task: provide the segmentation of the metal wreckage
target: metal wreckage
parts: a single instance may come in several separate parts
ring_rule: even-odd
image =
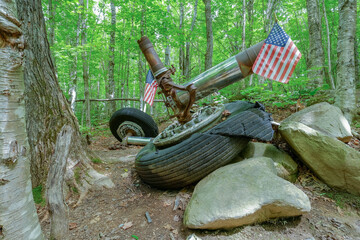
[[[177,120],[159,134],[157,125],[149,115],[135,108],[124,108],[117,111],[113,114],[109,122],[111,131],[118,140],[138,144],[147,144],[136,156],[135,166],[137,173],[143,181],[152,186],[160,188],[180,188],[200,180],[216,169],[230,162],[242,151],[251,139],[256,139],[269,142],[273,136],[272,119],[261,104],[239,101],[226,104],[210,105],[195,109],[194,104],[197,100],[201,99],[252,74],[252,67],[264,42],[261,42],[230,58],[197,76],[183,86],[174,83],[172,77],[176,71],[173,66],[169,69],[164,66],[157,54],[151,42],[145,35],[138,42],[139,46],[147,61],[158,85],[166,106]]]

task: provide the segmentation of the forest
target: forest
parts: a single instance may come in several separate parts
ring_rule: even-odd
[[[211,9],[206,17],[205,10],[205,3],[201,1],[153,1],[149,2],[139,1],[88,1],[81,5],[76,1],[42,1],[47,25],[49,41],[58,72],[59,84],[69,100],[76,94],[76,114],[82,126],[96,125],[99,120],[107,120],[115,110],[125,106],[143,108],[142,98],[144,93],[145,77],[149,68],[137,44],[142,35],[146,35],[155,45],[156,50],[166,66],[174,65],[177,70],[173,78],[178,83],[184,83],[206,70],[247,48],[265,39],[274,24],[276,16],[281,26],[294,42],[303,56],[297,66],[289,84],[280,84],[254,75],[221,91],[220,95],[228,99],[245,98],[254,101],[261,101],[272,106],[283,107],[294,105],[299,98],[308,102],[308,97],[321,93],[327,94],[343,85],[338,79],[339,58],[338,60],[339,9],[337,1],[321,1],[317,3],[302,1],[211,1]],[[354,46],[356,79],[353,85],[359,86],[359,31],[357,31]],[[90,101],[90,107],[85,107],[83,99],[96,99],[127,98],[141,101],[123,101],[107,102]],[[161,103],[154,103],[154,119],[164,116],[166,112]],[[335,102],[335,95],[331,93],[323,98]],[[211,18],[211,28],[207,31],[207,18]],[[359,29],[359,21],[352,27]],[[358,18],[358,11],[354,17]]]
[[[0,0],[0,239],[190,239],[282,239],[356,239],[360,234],[360,182],[359,178],[360,134],[360,6],[356,0],[247,0],[152,0]],[[285,31],[301,54],[288,83],[281,83],[253,73],[254,67],[246,73],[242,72],[244,78],[198,98],[191,109],[185,108],[195,116],[193,122],[171,111],[157,74],[152,71],[159,85],[152,105],[144,100],[148,71],[153,67],[138,45],[145,36],[150,40],[159,57],[176,86],[182,87],[191,81],[231,59],[266,39],[277,24]],[[198,211],[208,212],[196,203],[206,198],[212,199],[203,206],[214,207],[214,212],[238,212],[233,199],[217,201],[218,196],[238,192],[224,186],[236,180],[243,183],[242,167],[250,170],[255,184],[237,187],[252,197],[252,185],[267,186],[272,191],[258,194],[274,197],[273,202],[254,213],[252,222],[235,219],[223,221],[222,215],[213,223],[201,225],[195,221]],[[199,108],[219,112],[216,128],[212,125],[169,146],[156,145],[156,136],[165,137],[200,120],[201,112],[194,114]],[[146,127],[139,130],[141,137],[147,137],[145,147],[128,145],[120,141],[137,134],[136,129],[120,136],[122,124],[132,119],[121,120],[112,130],[112,119],[127,115],[126,109],[148,121]],[[224,176],[205,177],[223,171],[229,162],[240,165],[238,174],[230,171]],[[260,118],[256,131],[246,136],[249,116]],[[258,144],[264,144],[263,159],[249,153]],[[198,188],[210,184],[215,195],[200,195]],[[279,155],[291,158],[291,163],[275,162]],[[282,200],[291,206],[280,210],[276,204]],[[291,125],[303,110],[304,115],[299,124]],[[254,199],[243,209],[251,208],[260,199]],[[231,110],[237,103],[245,114]],[[301,143],[296,139],[308,134],[310,138]],[[211,179],[218,179],[220,194]],[[285,199],[286,195],[298,200],[301,204]],[[313,117],[326,127],[312,123]],[[272,176],[275,172],[276,177],[264,180],[262,176]],[[248,163],[248,158],[254,159],[254,166]],[[274,159],[267,154],[275,150]],[[242,125],[245,132],[238,133]],[[224,132],[231,124],[233,128]]]

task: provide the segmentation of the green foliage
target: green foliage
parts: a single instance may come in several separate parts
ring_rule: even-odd
[[[93,158],[91,159],[92,163],[97,164],[99,164],[103,163],[101,159],[99,158]]]
[[[168,1],[158,0],[130,1],[114,0],[117,13],[116,25],[115,60],[115,80],[116,90],[115,97],[141,98],[145,83],[145,77],[148,67],[141,53],[136,40],[140,39],[142,30],[153,43],[155,49],[163,61],[166,46],[171,46],[171,63],[178,69],[173,78],[176,83],[183,83],[187,81],[181,74],[179,62],[179,47],[185,48],[185,43],[190,42],[191,79],[204,71],[204,56],[206,52],[206,31],[204,5],[203,1],[198,1],[196,24],[191,32],[191,23],[194,6],[194,1],[183,1],[185,10],[185,17],[181,30],[179,26],[179,14],[180,0],[170,1],[170,13],[167,13]],[[108,99],[107,88],[109,77],[109,58],[110,54],[109,45],[111,27],[111,14],[109,1],[97,1],[89,0],[89,8],[82,9],[78,4],[78,0],[68,0],[66,1],[56,1],[54,24],[55,28],[55,44],[51,48],[56,64],[60,85],[66,97],[69,97],[69,89],[76,83],[78,99],[84,99],[83,72],[81,53],[87,51],[88,55],[90,90],[90,98]],[[318,89],[309,89],[308,85],[306,60],[309,42],[306,6],[306,1],[296,0],[277,1],[276,14],[280,24],[296,44],[303,56],[296,67],[291,80],[288,84],[284,84],[273,82],[271,87],[269,82],[261,83],[260,77],[254,76],[252,86],[247,79],[246,84],[240,83],[234,84],[225,89],[221,90],[221,95],[231,100],[244,99],[269,103],[273,106],[285,108],[293,104],[300,98],[310,104],[315,103],[314,99],[321,100],[333,101],[332,96],[324,95],[326,88]],[[241,1],[223,0],[212,0],[212,22],[214,38],[213,65],[221,62],[241,51],[242,40],[242,12],[250,9],[248,4],[244,10]],[[267,1],[254,1],[253,12],[246,12],[245,39],[245,46],[249,47],[266,38],[268,34],[266,27],[268,20],[266,13]],[[330,38],[332,74],[336,82],[337,38],[337,33],[339,18],[338,1],[325,1],[325,8],[331,33]],[[93,126],[109,119],[112,114],[106,111],[108,102],[91,102],[91,117]],[[81,47],[81,38],[77,40],[79,16],[83,13],[87,15],[87,44]],[[154,117],[162,120],[167,114],[162,103],[155,103],[154,108],[156,113]],[[84,126],[83,103],[79,102],[76,107],[75,115]],[[116,110],[122,107],[140,107],[139,102],[124,102],[117,102]],[[327,48],[326,27],[322,18],[323,47],[327,55]],[[48,13],[48,1],[44,0],[43,5],[46,22],[50,27],[50,17]],[[81,132],[89,133],[91,129],[82,128]],[[357,31],[357,41],[360,42],[360,31]],[[324,6],[320,0],[320,10]],[[329,65],[325,57],[325,67]],[[150,113],[150,106],[147,106],[147,112]],[[356,27],[360,29],[360,20]],[[320,95],[325,96],[322,100]],[[139,61],[145,63],[141,65]]]
[[[46,202],[44,198],[43,197],[43,189],[42,185],[40,185],[32,189],[33,196],[35,204],[40,204],[41,206],[45,206],[46,204]]]

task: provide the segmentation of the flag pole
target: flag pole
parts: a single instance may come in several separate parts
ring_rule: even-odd
[[[272,14],[274,14],[275,22],[278,23],[278,20],[275,12]]]

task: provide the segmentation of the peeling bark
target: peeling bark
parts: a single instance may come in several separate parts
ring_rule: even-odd
[[[23,60],[23,49],[24,45],[20,23],[17,18],[17,14],[15,1],[0,1],[0,63],[0,161],[0,239],[14,240],[23,239],[44,239],[42,234],[33,200],[30,172],[30,161],[28,151],[29,148],[26,133],[24,95]]]

